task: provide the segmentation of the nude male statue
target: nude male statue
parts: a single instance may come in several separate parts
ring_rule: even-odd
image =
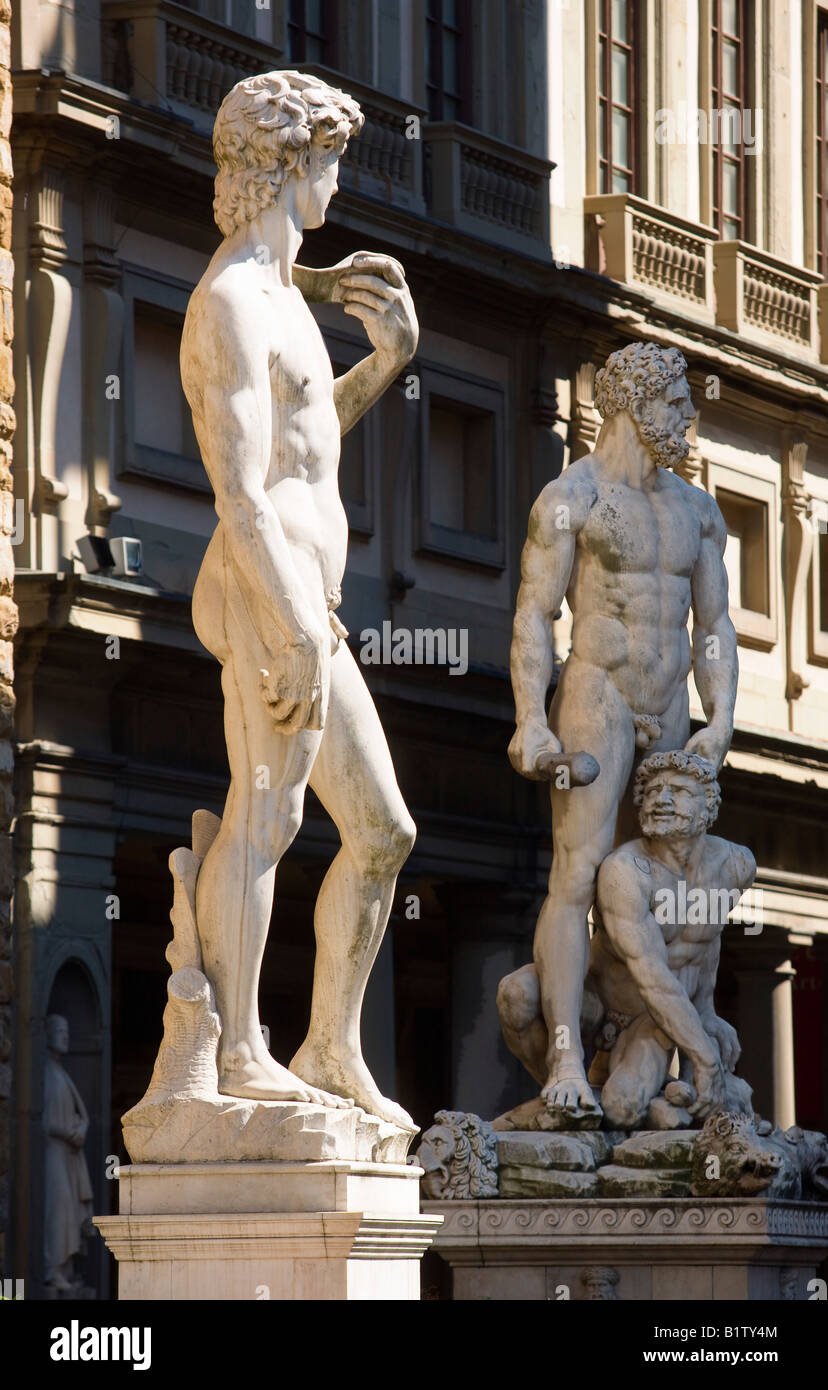
[[[189,303],[182,341],[181,375],[219,518],[195,587],[192,619],[201,642],[221,663],[231,783],[220,829],[198,874],[195,915],[207,974],[215,990],[222,1027],[218,1059],[220,1092],[246,1098],[357,1104],[383,1119],[414,1129],[404,1109],[381,1095],[361,1056],[359,1010],[390,912],[397,874],[412,848],[416,830],[398,789],[386,740],[372,701],[335,613],[346,560],[347,522],[337,485],[340,440],[390,384],[417,348],[418,324],[401,267],[392,258],[358,253],[332,269],[315,273],[294,264],[306,229],[320,226],[337,184],[338,160],[364,121],[356,102],[315,78],[286,70],[238,82],[222,103],[214,128],[216,219],[224,238]],[[299,829],[308,782],[336,824],[343,843],[322,885],[315,910],[317,956],[308,1035],[287,1069],[269,1056],[258,1020],[257,983],[271,915],[277,865]],[[337,380],[306,298],[332,298],[363,323],[374,352]]]
[[[613,846],[634,832],[628,786],[636,757],[644,752],[686,747],[720,767],[731,740],[737,677],[736,635],[728,614],[724,522],[713,498],[669,470],[689,452],[684,431],[694,416],[683,356],[676,350],[635,343],[611,355],[596,377],[595,403],[604,421],[593,453],[577,460],[543,490],[531,511],[513,632],[511,666],[517,726],[508,751],[514,768],[528,778],[550,781],[554,851],[548,894],[537,924],[534,951],[548,1041],[543,1098],[551,1113],[585,1123],[600,1113],[585,1074],[579,1020],[589,946],[588,919],[599,865]],[[547,720],[545,700],[553,668],[552,622],[565,596],[573,613],[572,650],[562,668]],[[691,664],[708,725],[690,738],[687,679]],[[694,619],[692,659],[687,624],[691,607]]]
[[[44,1165],[44,1247],[45,1283],[64,1293],[76,1290],[82,1281],[76,1279],[73,1272],[74,1257],[81,1251],[83,1239],[89,1234],[93,1195],[90,1177],[83,1149],[89,1126],[89,1116],[81,1095],[64,1066],[62,1059],[69,1052],[69,1028],[67,1019],[51,1013],[45,1020],[48,1052],[44,1077],[43,1108],[42,1120],[45,1142]]]
[[[750,850],[706,833],[717,813],[721,796],[712,765],[695,754],[679,751],[653,753],[640,764],[634,779],[634,801],[640,815],[641,835],[607,855],[597,877],[596,920],[585,987],[584,1021],[603,1020],[606,1070],[600,1101],[610,1129],[633,1129],[645,1122],[653,1128],[649,1106],[659,1096],[658,1128],[680,1127],[682,1110],[702,1120],[717,1107],[752,1115],[750,1087],[733,1073],[741,1051],[735,1030],[716,1014],[713,1000],[723,927],[742,894],[754,880],[756,865]],[[505,1022],[508,1044],[540,1080],[544,1074],[547,1045],[535,965],[528,965],[510,977]],[[682,1082],[668,1084],[666,1097],[660,1097],[676,1046],[682,1059]]]

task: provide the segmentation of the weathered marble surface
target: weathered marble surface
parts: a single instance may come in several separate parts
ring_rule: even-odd
[[[445,1218],[433,1246],[451,1268],[454,1300],[508,1301],[616,1298],[622,1301],[807,1301],[817,1294],[816,1280],[828,1251],[828,1205],[761,1200],[641,1197],[614,1199],[600,1197],[587,1200],[423,1200],[424,1211]]]
[[[687,1197],[715,1198],[757,1196],[814,1201],[828,1199],[828,1141],[825,1136],[795,1127],[786,1132],[744,1116],[717,1110],[702,1128],[632,1133],[576,1130],[565,1132],[503,1130],[464,1112],[439,1112],[435,1124],[425,1132],[414,1159],[424,1169],[423,1194],[426,1200],[588,1197],[592,1198]]]
[[[720,803],[720,790],[712,765],[693,753],[675,750],[650,754],[639,765],[632,785],[642,833],[607,855],[598,872],[594,923],[580,1019],[583,1041],[595,1051],[588,1076],[597,1105],[590,1112],[579,1106],[574,1127],[605,1125],[609,1129],[688,1127],[719,1107],[752,1117],[752,1089],[735,1072],[741,1049],[735,1030],[716,1014],[713,1004],[722,930],[755,875],[756,863],[749,849],[708,833]],[[549,1048],[538,967],[531,963],[502,980],[497,1000],[506,1041],[533,1074],[541,1074]],[[550,1106],[545,1093],[497,1120],[498,1126],[565,1127],[566,1109]],[[670,1067],[676,1048],[681,1060],[680,1079],[671,1078]]]
[[[119,1183],[119,1214],[94,1220],[119,1263],[119,1299],[165,1300],[418,1300],[420,1260],[443,1218],[419,1212],[418,1169],[403,1164],[344,1161],[299,1163],[248,1162],[145,1164],[121,1168]]]
[[[545,1105],[570,1128],[601,1109],[585,1072],[581,1032],[584,979],[590,950],[587,916],[593,904],[598,870],[612,849],[618,827],[623,839],[635,833],[629,780],[641,753],[683,749],[720,768],[732,735],[737,676],[736,634],[728,614],[724,523],[714,499],[670,470],[687,455],[686,428],[694,416],[683,356],[675,349],[636,342],[613,354],[595,377],[595,404],[604,421],[593,452],[573,461],[538,497],[530,517],[514,624],[511,663],[517,722],[508,755],[520,775],[550,783],[554,849],[548,896],[538,920],[534,946],[539,1022],[516,1023],[507,983],[500,1003],[505,1039],[540,1084]],[[572,612],[572,649],[560,672],[547,719],[545,701],[553,669],[552,624],[565,596]],[[691,736],[686,677],[690,664],[709,725]],[[694,622],[692,656],[686,627],[691,608]]]
[[[743,1116],[717,1113],[709,1117],[694,1146],[692,1172],[692,1192],[698,1195],[711,1196],[730,1195],[749,1196],[759,1193],[765,1196],[789,1200],[806,1199],[828,1201],[828,1139],[825,1135],[795,1126],[783,1131],[767,1122],[753,1124]],[[717,1162],[711,1171],[711,1159]]]
[[[364,123],[357,103],[319,78],[286,70],[243,79],[226,95],[216,118],[213,141],[217,170],[214,212],[223,239],[189,302],[181,343],[181,377],[219,518],[195,586],[192,615],[197,636],[221,664],[231,784],[221,820],[201,811],[194,816],[192,848],[177,849],[170,860],[175,886],[170,984],[164,1038],[148,1095],[125,1119],[126,1142],[133,1158],[217,1158],[343,1154],[399,1155],[417,1127],[400,1105],[381,1094],[361,1055],[360,1016],[365,987],[386,927],[398,874],[417,833],[398,788],[383,730],[338,616],[349,533],[337,485],[341,439],[391,384],[417,347],[418,325],[403,269],[393,257],[357,251],[335,266],[316,272],[296,265],[305,230],[321,226],[336,188],[339,158]],[[340,831],[341,845],[320,889],[314,916],[317,955],[308,1034],[288,1068],[268,1054],[258,1016],[258,979],[271,916],[277,865],[300,829],[306,786],[311,785]],[[371,352],[338,380],[306,299],[334,301],[363,325]]]
[[[125,1145],[134,1163],[190,1163],[228,1159],[301,1161],[343,1159],[403,1162],[412,1136],[409,1129],[365,1113],[363,1109],[343,1101],[335,1107],[297,1101],[242,1100],[224,1095],[220,1089],[218,1052],[221,1029],[212,987],[204,972],[194,913],[194,889],[203,856],[181,847],[169,857],[176,890],[171,915],[175,933],[166,953],[173,970],[168,985],[168,1001],[164,1015],[164,1034],[148,1090],[142,1100],[122,1117]],[[218,829],[218,819],[206,812],[197,812],[193,819],[193,844],[202,850]]]

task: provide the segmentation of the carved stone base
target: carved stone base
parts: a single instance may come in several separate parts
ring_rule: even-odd
[[[808,1300],[821,1294],[815,1281],[828,1254],[828,1205],[815,1203],[748,1200],[682,1199],[519,1201],[519,1199],[424,1201],[424,1211],[445,1217],[433,1247],[453,1270],[453,1297],[457,1300],[576,1300],[617,1299],[624,1301]]]
[[[124,1140],[131,1159],[138,1164],[256,1161],[306,1162],[339,1159],[363,1162],[404,1163],[412,1133],[369,1115],[359,1108],[337,1109],[291,1102],[256,1102],[217,1096],[213,1098],[165,1098],[155,1102],[145,1100],[123,1117]]]
[[[419,1214],[419,1168],[402,1164],[333,1162],[134,1165],[120,1169],[118,1215],[94,1219],[119,1265],[119,1300],[419,1300],[419,1262],[443,1218]]]

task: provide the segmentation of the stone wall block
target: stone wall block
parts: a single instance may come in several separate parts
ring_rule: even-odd
[[[7,641],[11,640],[17,631],[19,621],[17,607],[11,598],[7,596],[0,596],[0,640]]]
[[[0,349],[0,393],[9,400],[13,399],[14,385],[12,351],[9,345],[2,345]]]
[[[0,834],[0,897],[11,899],[14,887],[14,867],[13,848],[11,837],[7,834]]]

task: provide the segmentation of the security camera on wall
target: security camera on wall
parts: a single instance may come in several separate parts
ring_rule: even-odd
[[[106,574],[118,577],[137,577],[143,573],[142,558],[142,543],[138,538],[116,537],[110,541],[103,537],[92,535],[87,535],[80,538],[77,543],[78,550],[87,572],[91,574]]]
[[[142,560],[142,543],[138,538],[116,537],[110,543],[110,547],[115,560],[113,573],[117,576],[130,577],[136,577],[141,575],[143,571]]]

